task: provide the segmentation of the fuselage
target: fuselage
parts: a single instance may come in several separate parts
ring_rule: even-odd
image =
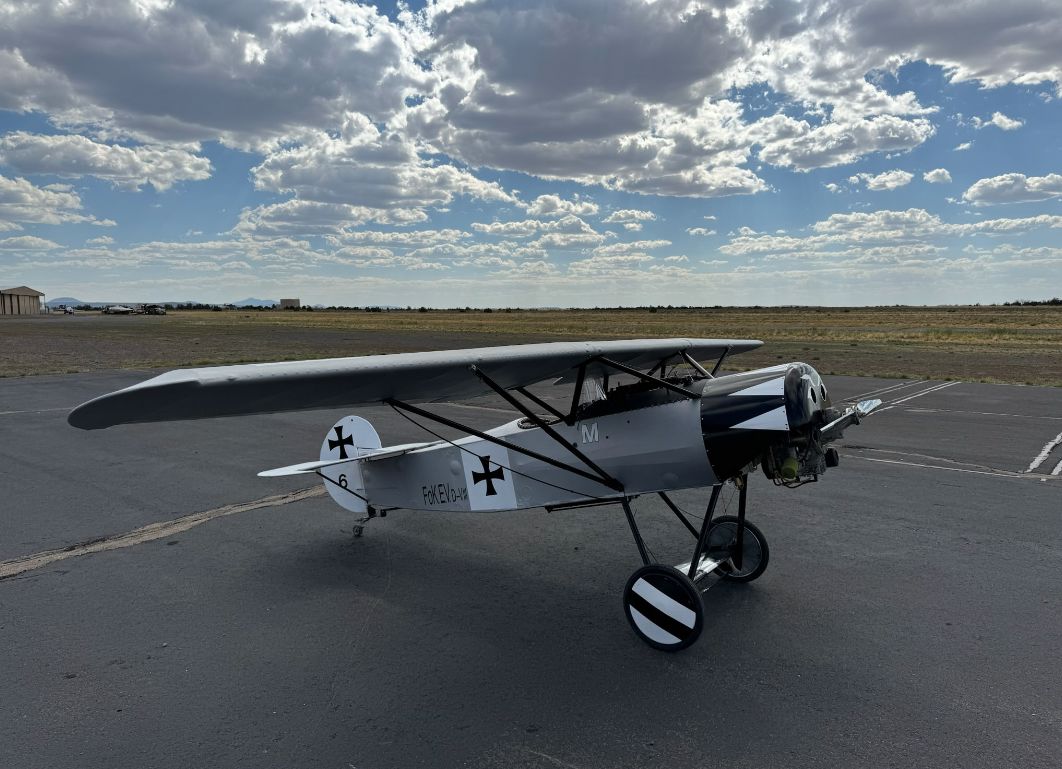
[[[807,364],[794,363],[743,373],[683,383],[697,398],[644,382],[614,387],[603,398],[581,405],[570,424],[558,419],[550,422],[551,430],[622,486],[622,490],[473,435],[451,442],[438,442],[400,455],[357,460],[362,492],[368,504],[377,509],[405,508],[418,510],[487,512],[537,507],[715,485],[762,461],[769,465],[773,456],[807,442],[799,438],[820,423],[829,400],[818,373]],[[589,466],[531,420],[521,418],[486,432],[518,448],[553,458],[586,472]],[[323,472],[338,479],[343,464]]]

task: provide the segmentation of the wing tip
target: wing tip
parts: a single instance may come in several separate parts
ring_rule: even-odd
[[[72,427],[83,430],[96,430],[105,428],[111,426],[111,424],[99,419],[95,409],[91,408],[92,400],[76,407],[67,414],[67,423]]]

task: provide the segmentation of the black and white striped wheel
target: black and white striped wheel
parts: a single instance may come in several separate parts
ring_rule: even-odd
[[[636,634],[651,647],[667,651],[677,651],[692,645],[700,635],[703,624],[703,606],[700,593],[690,579],[683,573],[671,566],[659,564],[645,565],[634,573],[628,581],[623,596],[625,613]]]

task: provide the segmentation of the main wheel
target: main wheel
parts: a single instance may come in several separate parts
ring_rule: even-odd
[[[735,568],[732,560],[720,564],[717,571],[721,578],[736,582],[750,582],[758,578],[766,569],[769,558],[769,548],[766,540],[759,528],[747,521],[744,526],[740,569]],[[708,533],[707,555],[713,559],[723,561],[735,558],[738,520],[735,516],[720,516],[711,523]]]
[[[677,651],[692,645],[700,635],[703,625],[703,606],[700,592],[685,574],[671,566],[660,564],[651,564],[642,567],[631,576],[626,585],[623,596],[624,608],[627,618],[635,632],[641,639],[654,648],[667,651]]]

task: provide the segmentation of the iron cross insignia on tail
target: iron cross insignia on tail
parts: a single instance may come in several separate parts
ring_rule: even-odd
[[[344,436],[342,425],[338,425],[333,428],[337,436],[337,440],[328,439],[328,443],[329,451],[334,451],[337,447],[340,452],[340,459],[347,459],[348,457],[345,446],[350,446],[353,450],[354,446],[354,439],[352,435]]]

